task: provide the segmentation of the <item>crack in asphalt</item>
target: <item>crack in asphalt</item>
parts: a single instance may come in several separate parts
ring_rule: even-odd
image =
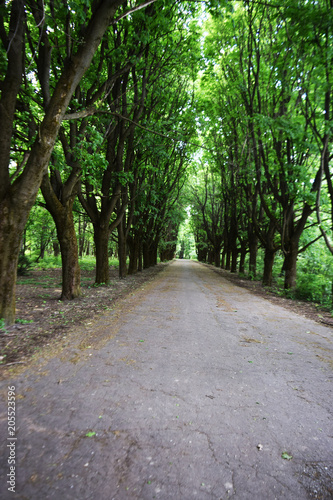
[[[328,499],[332,497],[331,478],[333,448],[332,433],[332,330],[291,313],[231,284],[209,268],[190,261],[176,261],[143,289],[118,302],[114,311],[99,318],[80,341],[79,347],[73,345],[52,357],[0,385],[1,400],[5,404],[8,384],[17,386],[18,460],[17,493],[9,497],[2,483],[0,492],[1,498],[63,500],[98,498],[102,500],[153,499],[207,500],[246,499],[270,500],[283,498],[287,500]],[[9,467],[5,454],[0,460],[0,473],[4,478]],[[6,435],[6,418],[0,420],[2,436]],[[293,457],[289,461],[282,458],[283,453]]]

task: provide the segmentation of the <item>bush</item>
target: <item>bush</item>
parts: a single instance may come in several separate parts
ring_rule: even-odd
[[[297,285],[294,294],[296,299],[312,301],[321,304],[325,306],[331,306],[331,301],[330,280],[326,279],[328,278],[322,274],[314,274],[298,273],[297,281]]]

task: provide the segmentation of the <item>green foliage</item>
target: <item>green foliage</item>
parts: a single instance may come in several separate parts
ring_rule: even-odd
[[[20,324],[29,324],[35,322],[32,320],[28,320],[17,318],[15,321],[15,323]]]

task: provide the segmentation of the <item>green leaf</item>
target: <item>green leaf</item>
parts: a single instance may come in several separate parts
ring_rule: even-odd
[[[86,432],[86,437],[92,437],[96,435],[96,432],[92,431],[91,431],[87,433]]]
[[[286,460],[291,460],[293,457],[286,452],[283,452],[281,455],[282,458]]]

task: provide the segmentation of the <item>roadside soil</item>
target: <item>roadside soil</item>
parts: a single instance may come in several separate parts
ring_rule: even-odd
[[[157,274],[165,268],[166,264],[160,263],[158,265],[122,279],[118,278],[118,269],[110,267],[110,281],[108,285],[95,286],[95,271],[81,270],[81,296],[73,301],[60,302],[62,273],[61,268],[31,271],[28,276],[19,276],[16,292],[16,324],[5,329],[0,329],[0,367],[16,364],[26,364],[34,354],[38,354],[42,347],[61,342],[65,339],[69,332],[75,330],[78,326],[102,313],[113,309],[117,301],[153,279]]]
[[[19,364],[25,365],[34,354],[38,354],[43,347],[64,341],[67,335],[85,322],[114,307],[118,299],[130,294],[139,287],[152,280],[168,264],[160,263],[158,265],[122,279],[118,278],[118,269],[111,267],[110,272],[110,282],[108,286],[103,285],[99,286],[94,285],[95,271],[81,270],[81,285],[82,293],[81,297],[73,301],[63,302],[59,300],[61,292],[61,268],[31,271],[28,276],[19,276],[17,285],[16,324],[4,330],[0,330],[0,366]],[[320,323],[333,327],[333,318],[331,313],[322,309],[317,305],[309,302],[297,301],[278,296],[276,292],[263,286],[259,281],[251,281],[225,270],[206,264],[210,268],[215,272],[230,281],[235,285],[245,288],[257,295],[267,299],[272,302]]]

